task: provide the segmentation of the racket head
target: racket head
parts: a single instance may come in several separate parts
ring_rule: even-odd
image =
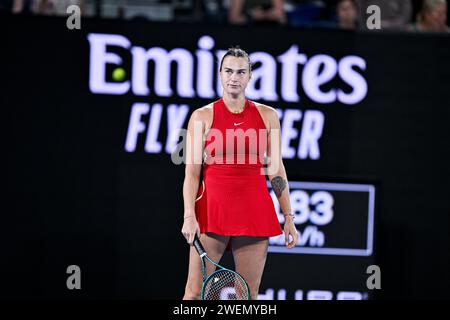
[[[240,274],[234,271],[222,267],[207,277],[202,286],[201,295],[201,300],[250,300],[250,292],[248,284]]]

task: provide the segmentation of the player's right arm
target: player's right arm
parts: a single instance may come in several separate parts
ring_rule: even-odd
[[[193,244],[194,236],[196,233],[200,238],[200,232],[198,223],[195,214],[195,201],[199,187],[203,156],[203,136],[205,128],[204,113],[201,109],[197,109],[192,114],[188,124],[186,139],[186,154],[185,177],[183,187],[184,211],[184,221],[182,229],[182,233],[189,244]]]

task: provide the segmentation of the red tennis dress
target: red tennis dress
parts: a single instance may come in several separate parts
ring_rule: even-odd
[[[213,103],[213,123],[206,136],[203,169],[203,179],[198,192],[195,210],[201,233],[209,232],[226,236],[241,236],[270,237],[280,235],[282,231],[275,210],[273,202],[268,190],[262,162],[264,155],[267,150],[267,130],[260,114],[255,105],[252,101],[246,100],[244,111],[239,114],[233,114],[226,106],[222,98]]]

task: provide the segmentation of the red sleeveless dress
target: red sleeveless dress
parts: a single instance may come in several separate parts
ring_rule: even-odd
[[[209,232],[226,236],[241,236],[270,237],[280,235],[282,231],[275,210],[273,202],[268,190],[263,168],[263,157],[267,149],[267,130],[259,112],[252,101],[246,100],[245,109],[239,114],[233,114],[227,108],[222,98],[213,103],[213,123],[206,136],[203,169],[203,179],[198,192],[195,210],[201,233]]]

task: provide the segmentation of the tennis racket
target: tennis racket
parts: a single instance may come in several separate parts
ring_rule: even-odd
[[[203,281],[201,293],[201,300],[250,300],[250,292],[248,284],[242,276],[236,272],[221,266],[209,258],[196,234],[193,243],[202,261],[202,271]],[[214,272],[207,276],[206,262],[213,264],[216,268]]]

